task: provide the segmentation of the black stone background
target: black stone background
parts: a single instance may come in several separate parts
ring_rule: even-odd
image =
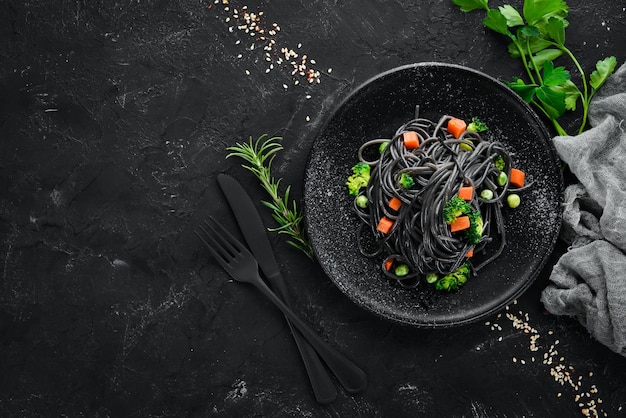
[[[273,234],[272,241],[297,311],[325,338],[368,371],[369,387],[356,397],[342,391],[331,406],[316,405],[290,333],[280,313],[251,287],[233,282],[201,249],[191,230],[210,214],[235,231],[235,224],[214,179],[217,172],[228,171],[240,180],[258,203],[264,196],[254,178],[233,159],[226,159],[226,147],[262,134],[282,135],[284,148],[274,163],[275,175],[291,186],[294,199],[301,196],[304,165],[316,131],[334,106],[362,81],[396,66],[425,60],[464,64],[503,80],[522,74],[520,64],[507,56],[505,40],[482,28],[482,14],[463,14],[448,0],[414,1],[258,1],[146,0],[96,1],[77,0],[3,1],[0,5],[0,417],[215,417],[248,416],[365,417],[376,416],[499,417],[580,417],[583,407],[607,416],[623,416],[626,405],[626,360],[595,341],[575,319],[547,315],[538,299],[563,245],[558,247],[549,266],[519,301],[488,321],[451,329],[422,331],[381,320],[355,306],[324,276],[320,268]],[[613,53],[623,64],[626,14],[623,2],[571,0],[567,43],[590,73],[596,60]],[[264,12],[259,24],[268,29],[278,24],[271,56],[275,68],[268,72],[262,43],[238,28],[233,9]],[[307,55],[309,67],[321,72],[320,83],[310,84],[276,60],[282,46]],[[558,384],[542,357],[557,350],[553,363],[562,365],[580,387]],[[530,350],[529,334],[515,328],[507,313],[523,318],[541,335],[536,353]],[[265,224],[273,225],[269,212],[259,205]]]

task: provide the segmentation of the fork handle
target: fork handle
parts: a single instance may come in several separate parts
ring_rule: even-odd
[[[367,385],[367,377],[364,371],[353,362],[328,344],[323,340],[302,320],[261,280],[256,280],[251,282],[269,299],[274,303],[300,332],[317,352],[345,389],[351,393],[357,393],[365,389]]]
[[[304,338],[299,330],[293,325],[288,316],[285,316],[286,320],[303,362],[316,399],[320,404],[330,404],[337,398],[337,390],[314,347]],[[280,275],[266,277],[270,283],[276,295],[283,301],[285,305],[290,306],[289,296],[285,284]]]

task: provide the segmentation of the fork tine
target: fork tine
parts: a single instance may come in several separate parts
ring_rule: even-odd
[[[209,251],[213,257],[218,263],[224,267],[226,267],[228,260],[222,250],[220,246],[208,232],[207,230],[200,225],[199,228],[204,234],[206,236],[206,240],[197,230],[194,230],[194,234],[199,238]],[[213,245],[210,244],[207,239],[211,241]],[[218,252],[216,248],[222,251]]]
[[[205,224],[209,226],[212,230],[219,241],[230,251],[232,255],[239,253],[244,253],[244,254],[249,252],[245,246],[227,230],[222,226],[211,216],[209,218],[213,224],[211,226],[205,219]]]

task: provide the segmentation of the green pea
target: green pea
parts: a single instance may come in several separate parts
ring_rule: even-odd
[[[507,196],[507,203],[510,208],[516,208],[520,205],[521,201],[520,196],[517,194],[511,194]]]
[[[459,145],[459,147],[461,150],[468,151],[472,151],[473,149],[473,148],[470,144],[463,142],[462,141]]]
[[[428,273],[426,276],[426,282],[431,284],[436,282],[438,279],[438,275],[435,273]]]
[[[410,271],[409,266],[405,264],[400,264],[395,268],[394,272],[396,276],[401,277],[408,275]]]
[[[480,196],[482,198],[486,200],[490,200],[493,199],[494,195],[493,191],[489,189],[485,189],[481,191]]]
[[[366,208],[368,204],[368,198],[364,195],[359,195],[356,199],[356,205],[361,208]]]
[[[500,172],[497,177],[496,180],[496,184],[497,182],[498,186],[503,186],[507,183],[508,179],[508,176],[504,172]]]

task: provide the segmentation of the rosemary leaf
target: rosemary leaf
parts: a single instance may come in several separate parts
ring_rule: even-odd
[[[261,201],[265,206],[272,210],[272,216],[279,226],[267,229],[270,231],[287,235],[287,243],[306,254],[309,258],[313,259],[313,250],[302,226],[303,217],[299,212],[295,201],[290,202],[289,195],[292,187],[287,186],[283,196],[280,195],[280,184],[282,179],[275,179],[271,173],[271,165],[277,153],[282,150],[281,137],[270,137],[264,134],[255,140],[250,136],[248,143],[237,143],[233,146],[227,148],[228,153],[226,158],[235,157],[243,159],[247,164],[242,164],[242,167],[252,172],[259,181],[262,187],[270,197],[270,201]]]

